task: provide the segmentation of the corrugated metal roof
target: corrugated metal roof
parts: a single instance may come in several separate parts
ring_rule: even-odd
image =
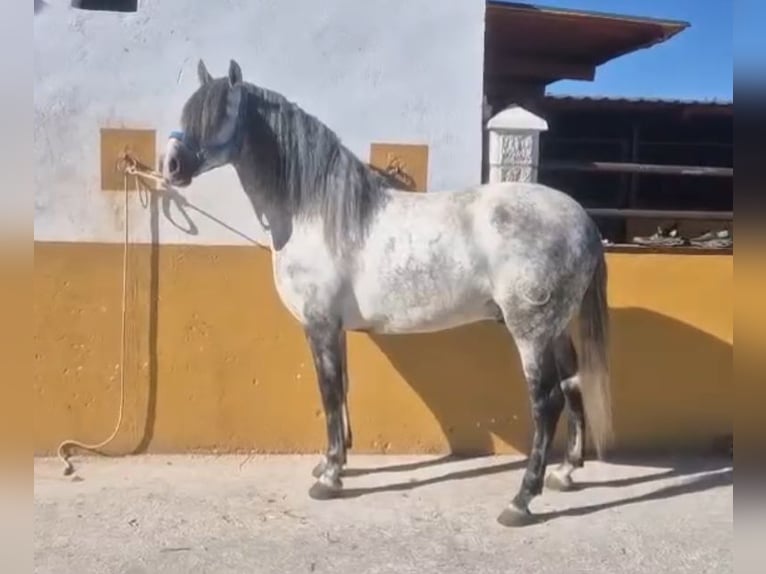
[[[582,102],[592,102],[596,103],[605,102],[615,103],[638,104],[644,103],[653,104],[686,105],[695,105],[718,106],[724,107],[733,105],[733,100],[728,100],[715,98],[705,99],[681,98],[638,97],[617,96],[605,95],[586,95],[552,94],[546,93],[544,98],[561,101]]]
[[[702,104],[716,106],[730,106],[735,103],[730,100],[725,100],[717,98],[702,99],[694,98],[653,98],[645,96],[615,96],[603,95],[599,96],[591,95],[559,94],[545,94],[545,98],[550,98],[556,100],[587,101],[598,102],[618,102],[641,103],[666,104]]]

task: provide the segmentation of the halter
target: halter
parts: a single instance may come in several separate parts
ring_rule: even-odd
[[[241,144],[244,137],[244,130],[241,122],[245,105],[246,93],[242,93],[236,114],[234,131],[226,141],[211,145],[203,146],[195,144],[189,139],[184,131],[180,130],[174,130],[170,132],[168,139],[178,141],[195,160],[195,169],[192,171],[195,176],[213,167],[212,162],[215,158],[220,157],[221,153],[229,149],[237,149]]]
[[[242,130],[237,125],[237,127],[229,140],[220,144],[202,147],[193,145],[187,138],[185,132],[178,130],[171,131],[169,135],[169,139],[174,139],[183,144],[192,155],[201,159],[216,155],[227,148],[233,143],[238,143],[239,135]]]

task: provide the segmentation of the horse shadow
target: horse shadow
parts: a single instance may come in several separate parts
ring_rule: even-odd
[[[611,376],[616,442],[614,450],[621,453],[672,453],[678,450],[699,452],[715,448],[731,433],[733,348],[731,344],[675,319],[641,308],[610,309],[611,335]],[[526,452],[531,442],[532,423],[529,412],[529,397],[515,344],[502,324],[484,322],[434,333],[411,335],[368,335],[391,364],[433,414],[441,429],[449,453],[461,456],[479,456],[505,452]],[[557,430],[553,451],[560,451],[565,439],[564,411]]]
[[[666,499],[733,485],[733,467],[722,457],[703,457],[670,459],[666,457],[622,456],[610,460],[625,466],[654,467],[662,469],[649,474],[597,481],[577,481],[574,486],[575,491],[616,488],[626,488],[675,479],[672,483],[641,494],[583,506],[575,506],[560,510],[536,513],[536,521],[542,522],[561,517],[583,516],[610,509],[639,503]],[[423,479],[412,479],[368,487],[345,487],[340,496],[346,500],[375,494],[396,492],[405,493],[412,490],[441,483],[477,478],[525,469],[526,460],[514,460],[509,462],[490,465],[478,464],[473,468],[466,468]],[[344,469],[344,476],[351,477],[374,473],[416,471],[429,466],[444,465],[465,459],[454,454],[435,459],[407,464],[361,469]]]
[[[642,308],[610,309],[612,386],[616,443],[606,462],[664,468],[651,475],[599,482],[580,482],[578,488],[614,487],[707,473],[644,495],[608,503],[569,510],[558,514],[585,514],[618,505],[670,497],[732,483],[731,460],[732,365],[733,345],[677,320]],[[347,469],[347,477],[374,472],[406,472],[463,459],[509,452],[528,453],[532,430],[527,389],[515,345],[503,325],[487,322],[434,333],[413,335],[368,335],[434,416],[440,428],[449,454],[422,462],[371,469]],[[488,466],[484,464],[422,480],[414,480],[361,489],[349,489],[343,496],[352,497],[387,491],[403,491],[440,482],[465,479],[525,468],[524,459]],[[562,455],[566,439],[566,410],[560,419],[550,458],[551,465]]]
[[[146,272],[149,279],[148,302],[145,318],[148,328],[148,389],[143,427],[140,432],[140,437],[131,454],[145,454],[154,439],[158,396],[159,304],[160,253],[160,229],[162,220],[188,235],[195,236],[199,234],[199,228],[193,217],[188,213],[191,211],[214,222],[254,246],[260,246],[258,241],[214,215],[189,201],[175,189],[168,187],[158,191],[152,191],[145,186],[145,182],[140,183],[142,203],[149,210],[150,250]],[[141,262],[135,262],[135,266],[141,266]]]

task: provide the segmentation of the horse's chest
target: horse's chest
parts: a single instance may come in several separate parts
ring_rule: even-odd
[[[281,301],[290,313],[299,321],[304,324],[328,317],[333,314],[333,306],[337,289],[337,279],[332,272],[332,265],[330,260],[315,252],[313,257],[288,252],[277,254],[273,259],[274,282],[276,290]]]

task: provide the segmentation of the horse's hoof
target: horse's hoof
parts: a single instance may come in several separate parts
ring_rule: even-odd
[[[497,518],[498,523],[507,527],[521,527],[530,525],[536,522],[535,516],[528,511],[520,509],[511,504],[503,510]]]
[[[574,484],[570,476],[566,475],[559,475],[553,471],[552,473],[548,475],[545,482],[545,486],[549,489],[556,491],[565,492],[571,491],[575,489]]]
[[[312,471],[312,476],[315,478],[319,478],[325,471],[327,467],[327,464],[324,460],[322,461],[316,465]]]
[[[315,500],[328,500],[336,498],[340,496],[342,491],[342,485],[339,480],[334,484],[329,484],[321,480],[319,480],[313,484],[309,490],[309,496]]]

